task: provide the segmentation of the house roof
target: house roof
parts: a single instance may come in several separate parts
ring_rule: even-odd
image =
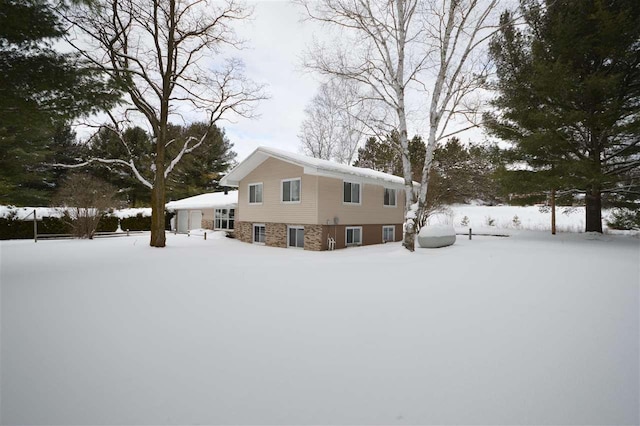
[[[189,209],[220,208],[232,208],[236,207],[238,200],[238,191],[228,191],[228,194],[221,192],[208,193],[166,203],[165,208],[170,211]]]
[[[363,168],[341,164],[326,160],[319,159],[274,148],[261,146],[254,151],[243,161],[221,179],[221,185],[226,186],[237,187],[241,180],[268,158],[275,158],[304,168],[305,174],[329,177],[379,185],[385,185],[392,188],[402,189],[404,185],[404,178],[366,168]]]

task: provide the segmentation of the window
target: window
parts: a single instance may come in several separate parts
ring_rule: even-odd
[[[288,247],[304,248],[304,228],[297,226],[289,226],[288,229]]]
[[[295,203],[300,202],[301,182],[300,177],[295,179],[287,179],[282,181],[282,202],[289,203]]]
[[[234,230],[235,209],[215,209],[214,216],[214,229],[219,230]]]
[[[395,207],[396,205],[396,190],[394,189],[388,188],[384,188],[384,206],[390,206]]]
[[[260,244],[264,244],[266,240],[266,228],[264,224],[254,224],[253,227],[253,242],[256,243]]]
[[[394,242],[395,240],[395,226],[383,226],[383,232],[382,239],[384,243],[389,242]]]
[[[249,204],[261,204],[263,200],[263,184],[261,183],[253,183],[255,184],[250,184],[248,185],[249,189]]]
[[[362,227],[346,227],[346,246],[353,246],[362,244]]]
[[[360,188],[360,183],[345,182],[343,183],[344,187],[344,193],[343,202],[353,204],[360,204],[361,197]]]

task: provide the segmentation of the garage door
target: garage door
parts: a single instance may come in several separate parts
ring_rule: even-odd
[[[198,210],[193,210],[195,211],[190,211],[190,216],[189,229],[197,229],[202,228],[202,211]]]
[[[189,230],[188,226],[189,212],[184,210],[179,210],[177,213],[177,232],[181,233],[185,233]]]

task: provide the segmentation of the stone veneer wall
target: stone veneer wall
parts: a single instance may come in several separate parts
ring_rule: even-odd
[[[304,246],[305,250],[320,251],[327,248],[322,243],[327,239],[323,237],[325,234],[323,225],[304,225]]]
[[[287,224],[279,223],[265,223],[266,230],[265,243],[268,246],[287,248]],[[303,225],[305,232],[304,244],[306,250],[310,250],[317,251],[326,249],[323,245],[323,236],[325,233],[322,225]],[[253,243],[253,222],[236,222],[235,234],[236,238],[244,242]]]
[[[209,229],[213,230],[214,229],[213,224],[213,220],[202,219],[202,225],[201,225],[203,229]]]
[[[304,238],[305,250],[318,251],[327,250],[327,241],[330,236],[336,239],[336,249],[346,248],[345,239],[345,225],[302,225],[304,228]],[[266,231],[266,240],[265,244],[268,246],[287,248],[287,224],[279,223],[265,223]],[[382,244],[382,224],[379,225],[362,225],[363,237],[363,245]],[[236,227],[235,232],[236,238],[244,242],[253,243],[253,223],[249,222],[236,222]],[[396,224],[395,237],[395,241],[402,241],[402,224]]]
[[[240,240],[244,242],[251,243],[252,241],[252,223],[248,222],[235,222],[235,237]]]
[[[287,247],[287,225],[279,223],[266,223],[266,239],[265,244],[269,246],[285,248]]]

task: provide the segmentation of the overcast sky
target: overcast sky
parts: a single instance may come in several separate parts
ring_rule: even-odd
[[[271,99],[263,101],[258,108],[259,118],[251,120],[242,119],[234,123],[222,122],[221,126],[225,128],[229,138],[234,144],[234,149],[238,154],[238,160],[242,160],[260,145],[264,145],[298,152],[299,146],[297,135],[301,123],[304,117],[304,109],[314,95],[319,85],[319,80],[301,69],[300,58],[306,46],[312,41],[314,33],[318,34],[323,30],[318,24],[310,22],[301,22],[303,10],[287,1],[262,1],[255,4],[253,20],[236,27],[238,35],[248,41],[249,48],[234,54],[245,61],[247,76],[256,82],[266,84]]]

